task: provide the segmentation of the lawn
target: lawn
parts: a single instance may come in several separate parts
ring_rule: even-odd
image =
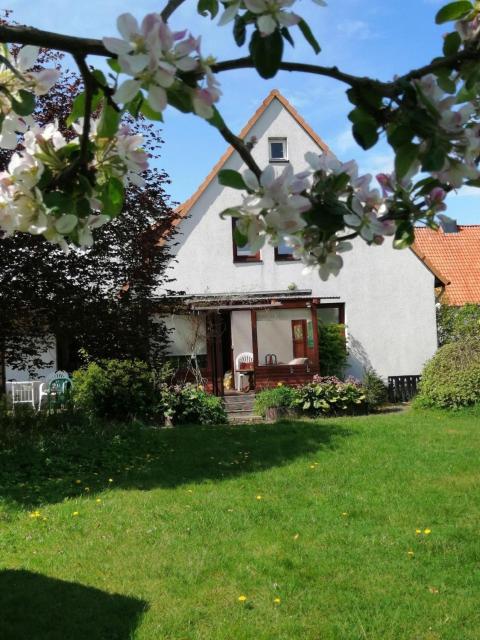
[[[137,427],[94,433],[70,431],[63,434],[25,436],[22,442],[5,437],[0,452],[0,640],[331,640],[477,640],[480,636],[480,461],[480,416],[470,413],[409,412],[360,418],[228,427],[190,427],[154,431]]]

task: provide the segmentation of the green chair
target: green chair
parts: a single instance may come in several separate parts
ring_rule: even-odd
[[[57,410],[65,407],[70,397],[71,393],[72,383],[69,378],[54,378],[48,385],[47,394],[47,399],[48,413],[52,410]]]

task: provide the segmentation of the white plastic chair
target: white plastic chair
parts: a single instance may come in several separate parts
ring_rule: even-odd
[[[66,379],[70,380],[70,377],[67,372],[63,371],[57,371],[53,374],[51,374],[46,378],[45,382],[42,382],[39,388],[39,393],[38,410],[40,411],[42,403],[42,399],[45,397],[48,397],[50,384],[53,380],[58,379]]]
[[[34,388],[34,383],[30,381],[19,382],[13,381],[11,383],[12,410],[15,411],[15,404],[31,404],[33,409],[35,409]]]
[[[253,363],[254,359],[253,357],[253,353],[249,352],[243,352],[238,355],[235,360],[235,367],[236,389],[240,391],[242,390],[242,382],[246,379],[246,374],[242,373],[240,368],[241,364],[251,364],[253,369]]]

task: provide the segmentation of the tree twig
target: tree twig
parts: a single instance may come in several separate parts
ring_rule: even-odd
[[[92,112],[92,102],[94,91],[96,87],[96,82],[89,70],[85,60],[85,56],[75,54],[74,58],[83,78],[85,94],[85,103],[84,118],[81,142],[80,163],[86,167],[88,160],[88,151],[90,128],[90,124]]]
[[[241,138],[237,137],[225,124],[218,130],[222,136],[238,153],[247,166],[253,171],[257,178],[260,178],[261,170],[255,161],[252,155]]]
[[[160,14],[164,22],[167,22],[169,18],[179,7],[186,0],[169,0],[164,8]]]

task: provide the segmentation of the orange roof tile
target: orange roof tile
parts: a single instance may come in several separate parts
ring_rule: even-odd
[[[469,303],[475,303],[480,304],[480,225],[458,225],[458,233],[446,233],[441,229],[437,231],[424,227],[415,228],[415,242],[412,248],[419,258],[423,260],[427,266],[439,273],[446,284],[445,291],[442,297],[442,301],[452,305],[458,306]]]

